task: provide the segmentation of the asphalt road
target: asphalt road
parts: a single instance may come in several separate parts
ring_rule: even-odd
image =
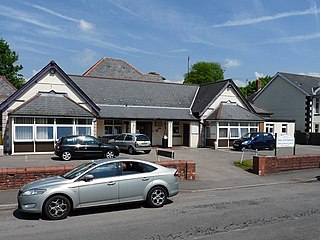
[[[23,239],[102,239],[129,240],[137,239],[152,240],[195,239],[236,239],[240,240],[257,239],[265,240],[270,239],[304,239],[319,239],[320,233],[320,212],[319,201],[320,197],[319,182],[311,182],[307,183],[281,184],[240,189],[211,190],[199,191],[183,191],[161,209],[155,209],[147,208],[137,203],[132,205],[81,210],[74,213],[66,219],[59,221],[50,221],[41,219],[38,215],[24,214],[17,210],[4,210],[0,212],[0,239],[18,240]]]

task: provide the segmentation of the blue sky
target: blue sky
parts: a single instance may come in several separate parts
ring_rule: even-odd
[[[144,73],[156,72],[173,82],[182,82],[188,66],[188,56],[190,56],[190,65],[200,61],[219,62],[225,69],[225,78],[232,78],[240,85],[255,80],[258,76],[273,75],[280,71],[316,75],[320,75],[320,61],[319,0],[161,0],[70,0],[39,1],[0,0],[0,13],[1,35],[19,55],[19,63],[25,67],[21,72],[28,79],[53,59],[67,74],[82,74],[103,56],[123,59]]]

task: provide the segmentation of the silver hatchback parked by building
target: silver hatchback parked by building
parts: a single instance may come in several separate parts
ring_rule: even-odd
[[[35,181],[24,186],[19,190],[18,197],[18,208],[24,212],[35,213],[41,213],[46,217],[53,220],[66,218],[71,210],[86,207],[105,205],[138,201],[145,201],[150,207],[161,207],[166,203],[167,198],[178,194],[179,189],[178,172],[176,169],[163,167],[157,164],[142,160],[119,158],[117,159],[105,159],[87,162],[60,176],[52,177]]]
[[[148,136],[143,134],[125,133],[119,135],[113,139],[109,140],[108,144],[109,143],[114,144],[119,147],[119,149],[124,151],[128,151],[129,154],[133,154],[138,151],[143,151],[147,154],[151,153],[152,145],[151,147],[151,142]]]

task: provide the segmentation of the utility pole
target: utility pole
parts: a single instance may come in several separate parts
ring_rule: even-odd
[[[190,68],[190,56],[188,56],[187,64],[188,66],[187,65],[188,71],[189,72],[187,72],[189,76]]]

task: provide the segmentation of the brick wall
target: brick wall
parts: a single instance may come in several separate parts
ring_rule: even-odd
[[[0,168],[0,190],[17,189],[30,182],[39,179],[63,174],[68,171],[74,168],[76,166],[58,166],[54,167],[39,167],[17,168]],[[186,161],[180,160],[182,161],[172,161],[160,162],[159,164],[167,167],[171,167],[175,168],[179,171],[179,175],[181,179],[194,180],[195,178],[195,163],[191,161]]]
[[[305,155],[301,156],[253,156],[253,171],[255,174],[262,175],[277,173],[282,171],[297,170],[301,169],[320,168],[320,155]]]

